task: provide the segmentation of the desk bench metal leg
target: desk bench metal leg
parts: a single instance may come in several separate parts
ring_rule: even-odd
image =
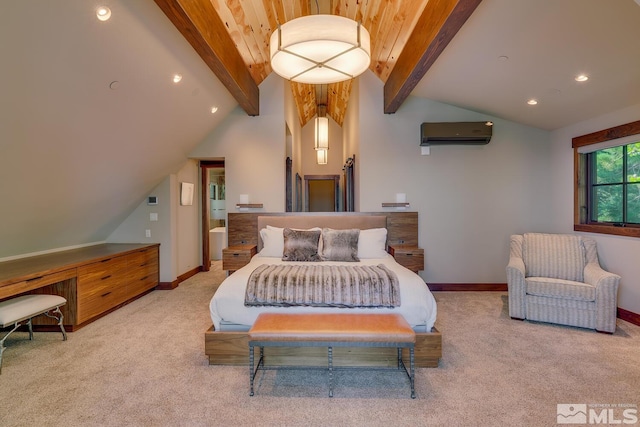
[[[63,335],[63,340],[67,341],[67,336],[63,323],[63,315],[59,307],[56,307],[53,313],[57,313],[59,316],[52,315],[47,312],[43,313],[48,317],[57,320],[57,323],[60,328]],[[31,320],[30,318],[29,323],[30,332],[32,335],[31,326]]]
[[[19,322],[16,322],[13,329],[6,334],[1,340],[0,338],[0,375],[2,372],[2,359],[3,353],[6,347],[5,347],[4,343],[7,337],[10,335],[19,328],[20,324]]]

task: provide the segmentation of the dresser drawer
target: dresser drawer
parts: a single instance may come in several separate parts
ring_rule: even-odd
[[[77,321],[81,323],[98,315],[127,300],[127,286],[128,278],[127,257],[120,256],[83,266],[78,268],[77,287]]]
[[[0,299],[4,299],[4,298],[43,287],[70,279],[75,278],[77,273],[75,268],[59,272],[40,276],[7,285],[0,288]]]
[[[85,292],[91,292],[91,288],[96,286],[100,287],[107,283],[116,283],[126,281],[126,277],[128,272],[128,268],[127,257],[123,256],[119,256],[83,266],[78,267],[78,289],[79,297]]]
[[[95,292],[90,295],[85,296],[82,300],[78,299],[77,318],[78,323],[82,323],[95,317],[103,313],[127,300],[127,294],[126,285],[123,283],[118,286],[107,286],[100,288],[94,288]]]
[[[129,260],[128,293],[131,298],[136,296],[158,285],[159,277],[159,256],[157,247],[141,251],[130,255]]]

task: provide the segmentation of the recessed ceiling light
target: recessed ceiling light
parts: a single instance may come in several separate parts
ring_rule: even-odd
[[[588,76],[584,74],[580,74],[575,77],[575,80],[578,82],[584,82],[588,80],[589,78]]]
[[[182,75],[180,74],[175,74],[173,77],[173,82],[175,83],[179,83],[182,79]]]
[[[218,107],[214,106],[211,109],[211,113],[214,114],[218,111]]]
[[[113,81],[109,84],[109,88],[112,90],[116,90],[119,89],[120,85],[120,82],[118,81]]]
[[[99,7],[96,11],[97,18],[101,21],[106,21],[110,19],[111,15],[111,11],[108,7],[102,6],[103,7]]]
[[[508,61],[509,59],[509,57],[504,55],[500,56],[499,55],[498,60],[505,62],[503,61]]]
[[[531,99],[527,101],[527,104],[532,105],[537,105],[538,103],[539,102],[535,99]]]

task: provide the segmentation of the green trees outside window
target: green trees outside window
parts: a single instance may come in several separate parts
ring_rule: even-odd
[[[589,172],[590,204],[591,221],[599,223],[612,223],[616,225],[640,224],[640,141],[636,143],[594,151],[588,155]]]

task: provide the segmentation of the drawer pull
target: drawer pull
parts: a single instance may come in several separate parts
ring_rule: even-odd
[[[413,254],[411,253],[407,253],[406,256],[413,256]]]
[[[107,275],[107,276],[101,278],[101,280],[105,280],[111,277],[111,275]]]
[[[144,263],[139,265],[139,267],[143,267],[149,264],[146,262]]]
[[[235,257],[240,256],[240,254],[238,253],[233,253],[234,258]]]
[[[45,276],[38,276],[40,277],[35,277],[27,280],[27,282],[29,282],[39,280],[43,278]]]
[[[142,281],[146,280],[149,276],[146,276],[142,278],[139,280]]]
[[[103,297],[105,297],[113,292],[110,291],[101,295]]]

